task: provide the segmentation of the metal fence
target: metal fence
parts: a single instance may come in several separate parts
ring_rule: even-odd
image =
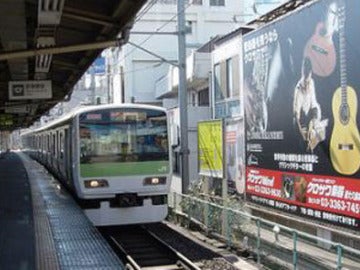
[[[191,196],[177,193],[171,193],[169,197],[169,206],[173,214],[185,216],[189,226],[191,222],[197,223],[207,231],[220,236],[226,241],[226,245],[230,248],[235,247],[245,250],[249,250],[254,254],[256,262],[265,264],[270,257],[276,258],[294,269],[332,269],[360,269],[360,251],[336,242],[329,241],[325,239],[284,226],[252,215],[243,210],[237,210],[240,208],[220,199],[211,203],[210,198],[200,199],[195,196]],[[173,215],[169,215],[170,220]]]

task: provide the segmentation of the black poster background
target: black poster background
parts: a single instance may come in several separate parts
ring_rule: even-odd
[[[293,107],[294,89],[301,76],[301,69],[305,47],[307,42],[315,32],[317,24],[325,20],[329,4],[333,2],[346,3],[346,13],[345,30],[346,46],[347,84],[352,86],[356,91],[359,105],[360,87],[360,36],[359,32],[360,18],[356,13],[360,8],[360,1],[319,1],[297,12],[288,15],[284,18],[249,34],[245,35],[244,42],[254,39],[262,34],[276,30],[278,41],[267,45],[269,59],[267,76],[268,80],[272,69],[279,68],[278,64],[271,64],[278,46],[280,46],[281,64],[281,70],[276,82],[277,86],[270,91],[267,84],[262,98],[266,101],[267,121],[266,132],[283,131],[283,140],[276,140],[252,139],[250,135],[252,131],[249,121],[249,114],[246,110],[246,117],[247,143],[261,144],[263,151],[259,153],[252,153],[258,158],[259,167],[278,170],[278,162],[274,161],[274,153],[314,154],[318,156],[318,163],[314,165],[312,173],[324,175],[344,176],[333,169],[329,154],[329,144],[333,126],[332,103],[332,98],[335,91],[340,86],[339,31],[335,31],[332,39],[336,54],[336,66],[331,75],[324,77],[313,75],[317,100],[320,105],[322,113],[322,119],[328,119],[325,140],[315,147],[313,153],[307,149],[297,130],[294,122]],[[250,84],[253,76],[253,63],[244,61],[244,78],[245,84],[244,89],[248,88],[250,92],[254,89],[245,85]],[[360,170],[353,175],[344,177],[360,178]],[[245,106],[254,106],[249,104],[249,100],[245,96]],[[360,121],[360,113],[358,112],[356,118],[358,124]],[[248,157],[252,151],[247,151]],[[244,50],[244,55],[248,54]]]
[[[333,168],[330,157],[330,140],[334,124],[332,105],[332,99],[336,89],[340,86],[340,59],[344,59],[340,53],[340,31],[344,31],[345,39],[346,81],[356,92],[358,105],[356,117],[356,129],[360,127],[360,114],[359,110],[360,90],[360,18],[359,14],[360,6],[360,1],[354,0],[332,0],[327,1],[318,1],[302,8],[298,11],[290,13],[284,17],[244,36],[243,54],[244,58],[244,96],[246,127],[246,166],[293,173],[340,177],[351,182],[360,180],[360,170],[351,175],[345,175],[338,172]],[[308,149],[296,127],[294,120],[293,105],[295,87],[301,77],[301,69],[307,42],[315,35],[321,35],[317,27],[327,19],[329,14],[329,6],[334,3],[337,5],[336,14],[338,21],[334,24],[339,26],[341,19],[345,18],[344,28],[337,28],[332,35],[332,45],[336,53],[336,62],[333,72],[326,76],[312,75],[314,82],[317,101],[321,108],[322,120],[328,119],[324,140],[317,145],[312,151]],[[287,168],[279,168],[279,161],[274,158],[274,153],[308,155],[317,155],[317,162],[312,164],[312,170],[307,170]],[[265,45],[258,41],[265,35],[270,36]],[[262,60],[253,54],[262,50]],[[355,191],[360,192],[360,181],[359,188]]]

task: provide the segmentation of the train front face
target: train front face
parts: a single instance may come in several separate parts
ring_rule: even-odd
[[[79,128],[78,132],[79,152],[78,161],[79,159],[78,175],[80,192],[79,197],[83,198],[82,202],[86,213],[92,222],[97,226],[156,222],[164,219],[167,214],[167,196],[170,186],[170,168],[167,119],[165,111],[145,108],[116,108],[83,113],[79,115]]]

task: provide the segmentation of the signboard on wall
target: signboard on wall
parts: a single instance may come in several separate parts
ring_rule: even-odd
[[[222,120],[213,120],[211,121],[204,121],[198,123],[198,150],[199,170],[199,174],[202,175],[217,178],[223,178],[223,124]]]
[[[244,36],[243,56],[244,80],[244,99],[246,118],[246,188],[247,198],[252,201],[286,211],[342,225],[360,228],[360,140],[359,131],[360,113],[356,110],[360,100],[360,77],[358,73],[358,63],[359,48],[350,44],[359,44],[358,26],[360,19],[356,13],[360,8],[360,1],[333,0],[331,1],[317,1],[300,10],[250,33]]]
[[[245,159],[244,124],[244,120],[239,118],[237,119],[227,119],[225,123],[225,160],[226,176],[228,183],[228,192],[231,194],[244,194],[245,188]]]
[[[14,100],[35,99],[48,99],[52,98],[52,85],[50,80],[35,80],[33,81],[10,81],[8,85],[9,95],[9,100]]]
[[[101,57],[96,58],[92,65],[92,69],[93,74],[100,75],[106,74],[105,73],[106,69],[105,64],[105,58],[100,56]]]

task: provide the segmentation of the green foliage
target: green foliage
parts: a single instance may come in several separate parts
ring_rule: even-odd
[[[224,211],[221,206],[243,212],[246,212],[245,201],[236,195],[228,195],[225,199],[215,195],[218,191],[213,188],[209,190],[208,194],[204,193],[204,189],[205,181],[209,181],[204,177],[191,185],[187,194],[189,197],[182,197],[180,204],[182,212],[188,217],[188,222],[190,223],[192,219],[197,221],[206,226],[208,230],[220,234],[226,234],[223,231],[224,226],[230,230],[233,238],[240,234],[243,229],[249,225],[250,220],[242,215],[237,214],[232,211]],[[197,198],[208,202],[212,204],[208,204],[196,201],[192,198]],[[211,205],[214,204],[219,206]]]

